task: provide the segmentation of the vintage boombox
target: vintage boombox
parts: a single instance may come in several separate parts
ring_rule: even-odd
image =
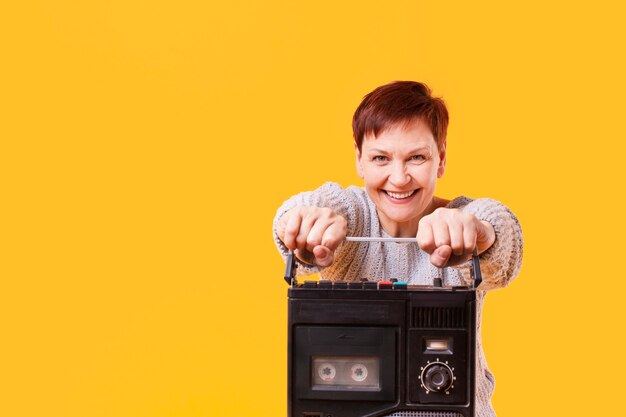
[[[288,417],[473,417],[475,405],[475,372],[476,288],[482,280],[477,255],[472,258],[473,286],[445,286],[439,278],[429,286],[415,286],[393,280],[377,282],[305,281],[299,284],[295,278],[295,257],[289,253],[285,278],[290,285],[288,294]]]

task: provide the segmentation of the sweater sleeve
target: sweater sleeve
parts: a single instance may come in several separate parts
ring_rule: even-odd
[[[353,201],[357,198],[354,193],[341,187],[339,184],[330,182],[313,191],[299,193],[285,201],[278,209],[273,224],[273,231],[274,241],[281,256],[286,259],[288,252],[287,248],[279,238],[277,234],[277,225],[279,220],[286,212],[295,207],[300,206],[310,206],[330,208],[340,215],[347,219],[348,227],[348,235],[354,235],[359,233],[363,222],[363,206]],[[304,276],[319,272],[323,268],[306,264],[296,259],[297,267],[297,276]],[[340,245],[335,254],[335,259],[349,255],[345,252],[349,250],[347,245]]]
[[[498,201],[486,198],[473,200],[461,196],[450,203],[449,208],[459,208],[474,215],[479,219],[486,221],[493,226],[496,234],[496,240],[491,247],[480,255],[480,262],[483,281],[479,289],[486,290],[505,287],[518,275],[521,267],[523,251],[523,238],[520,223],[512,211]],[[470,280],[469,262],[458,266],[465,280]]]

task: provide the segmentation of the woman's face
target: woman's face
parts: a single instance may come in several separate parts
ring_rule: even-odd
[[[426,123],[417,120],[407,125],[400,123],[381,133],[376,137],[369,135],[364,137],[361,152],[357,151],[357,170],[360,177],[364,179],[366,191],[376,206],[383,229],[389,234],[396,237],[412,237],[416,236],[419,220],[434,210],[433,199],[437,179],[443,175],[445,167],[445,146],[439,151],[433,135]]]

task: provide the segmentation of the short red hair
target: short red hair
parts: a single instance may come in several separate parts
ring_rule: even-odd
[[[430,88],[423,83],[411,81],[397,81],[379,87],[366,95],[354,114],[352,126],[355,142],[360,152],[364,137],[371,134],[375,136],[399,123],[407,124],[415,120],[421,119],[427,123],[437,143],[439,149],[441,150],[445,143],[449,118],[445,103],[441,98],[432,96]]]

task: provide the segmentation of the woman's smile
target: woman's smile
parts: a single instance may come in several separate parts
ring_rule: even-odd
[[[396,203],[406,203],[416,194],[417,190],[413,190],[402,192],[397,191],[381,190],[388,197],[391,202]]]

